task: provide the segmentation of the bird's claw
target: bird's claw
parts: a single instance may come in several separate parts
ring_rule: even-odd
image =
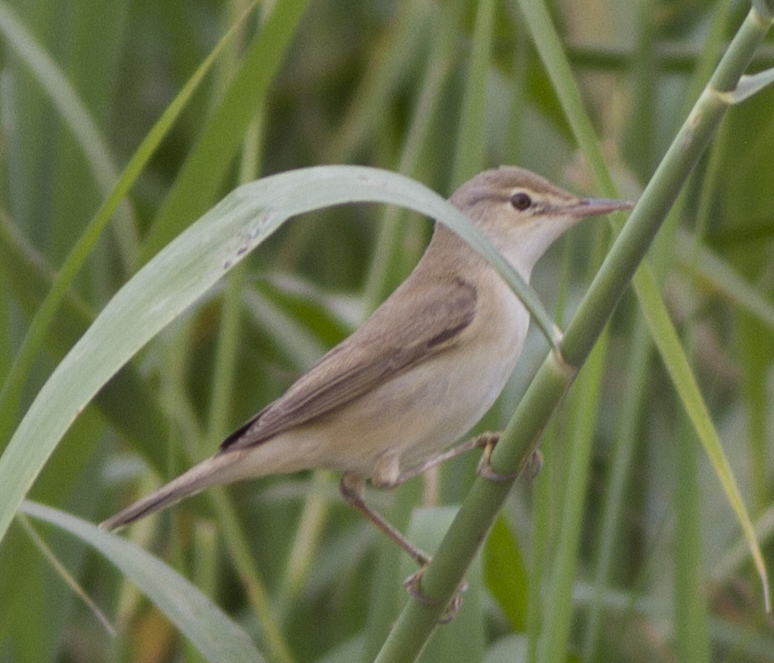
[[[477,473],[487,479],[492,481],[499,482],[512,481],[516,479],[519,473],[518,471],[509,473],[501,473],[494,470],[491,465],[491,455],[499,439],[499,434],[489,434],[483,441],[483,453],[477,469]]]
[[[529,463],[528,470],[529,468],[529,475],[531,479],[535,479],[539,474],[541,472],[544,460],[542,452],[538,449],[535,449],[532,453]]]
[[[447,624],[454,620],[458,613],[463,601],[463,594],[467,591],[468,587],[467,582],[463,582],[451,600],[439,619],[439,624]]]
[[[489,480],[497,482],[514,481],[520,474],[522,470],[517,470],[513,472],[505,473],[498,472],[491,467],[491,455],[500,437],[499,433],[487,433],[479,437],[480,442],[479,446],[483,448],[483,453],[477,469],[478,474]],[[532,452],[529,462],[529,474],[531,478],[535,478],[539,473],[542,467],[543,461],[542,453],[538,450]]]
[[[428,597],[421,592],[420,585],[421,579],[425,572],[427,565],[423,565],[414,573],[405,580],[403,584],[406,589],[413,599],[419,603],[426,606],[439,606],[440,600]],[[467,582],[463,582],[443,613],[439,619],[439,623],[446,624],[452,621],[456,616],[462,604],[463,599],[462,594],[467,591],[468,587]]]
[[[411,575],[404,581],[403,586],[414,599],[422,605],[431,606],[437,605],[440,601],[428,597],[421,593],[420,586],[421,579],[427,567],[426,565],[422,565],[416,572]]]

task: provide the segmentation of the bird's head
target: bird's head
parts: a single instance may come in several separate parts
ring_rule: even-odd
[[[510,166],[503,166],[499,168],[485,171],[460,186],[449,200],[471,219],[524,277],[528,278],[534,264],[561,234],[584,218],[630,208],[632,204],[625,201],[595,198],[580,198],[556,186],[544,178],[524,169]]]

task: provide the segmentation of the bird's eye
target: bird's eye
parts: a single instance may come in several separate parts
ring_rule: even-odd
[[[522,192],[517,192],[512,195],[510,199],[511,204],[516,210],[523,211],[529,208],[532,204],[532,200],[530,196],[526,193]]]

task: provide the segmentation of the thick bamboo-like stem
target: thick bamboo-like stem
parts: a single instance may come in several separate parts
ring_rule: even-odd
[[[501,438],[491,460],[494,471],[504,474],[523,469],[556,407],[596,342],[690,172],[698,160],[724,113],[735,100],[733,92],[747,65],[772,23],[772,12],[763,0],[757,0],[634,209],[570,324],[558,351],[549,354],[528,389]],[[421,579],[421,592],[429,601],[409,600],[377,659],[377,663],[414,661],[428,640],[492,525],[512,485],[512,481],[494,482],[479,476],[474,484],[432,562]]]

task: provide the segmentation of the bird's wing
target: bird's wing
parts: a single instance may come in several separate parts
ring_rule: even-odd
[[[477,296],[475,285],[458,278],[424,287],[419,292],[405,289],[399,298],[392,297],[369,318],[355,333],[328,353],[281,397],[269,405],[221,443],[221,452],[253,446],[291,428],[308,422],[362,396],[401,372],[439,353],[456,343],[460,335],[474,318]]]

